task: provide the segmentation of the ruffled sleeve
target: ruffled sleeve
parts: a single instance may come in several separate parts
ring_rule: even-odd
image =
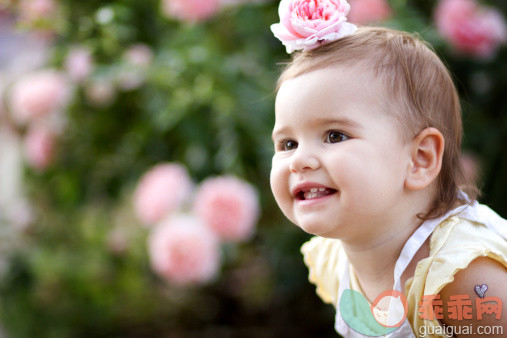
[[[330,239],[319,237],[313,237],[311,240],[303,244],[301,251],[304,257],[304,262],[309,269],[309,281],[316,285],[316,293],[324,302],[336,305],[339,289],[339,280],[341,273],[346,263],[345,254],[342,248],[340,240],[334,239]]]
[[[482,224],[455,217],[451,217],[440,224],[435,230],[430,241],[430,256],[418,262],[414,276],[406,283],[406,291],[409,307],[408,318],[415,332],[424,325],[428,331],[436,332],[440,324],[437,319],[429,320],[422,319],[419,314],[419,302],[424,295],[437,295],[447,285],[453,281],[456,273],[467,268],[472,261],[480,257],[487,257],[500,263],[507,268],[507,244],[504,238]]]
[[[437,252],[428,271],[428,276],[425,287],[425,294],[438,294],[445,286],[453,281],[456,273],[466,268],[474,259],[481,257],[487,257],[500,263],[507,268],[507,245],[505,240],[498,234],[489,230],[482,224],[460,219],[455,226],[460,228],[459,231],[450,231],[445,244],[437,240],[438,236],[435,236],[435,248]],[[443,247],[438,251],[440,244]]]

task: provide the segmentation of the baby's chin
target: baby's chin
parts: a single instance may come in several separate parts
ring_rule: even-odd
[[[313,214],[305,216],[299,215],[293,209],[292,212],[287,212],[282,209],[283,212],[286,218],[296,226],[305,232],[311,235],[329,238],[339,238],[339,231],[332,225],[327,222],[316,214]]]
[[[287,218],[296,226],[307,233],[313,235],[319,235],[319,234],[322,230],[319,228],[323,227],[319,224],[315,224],[315,222],[307,222],[303,220],[298,219],[292,215],[288,216],[286,215]]]
[[[339,238],[339,234],[335,229],[330,227],[330,224],[323,224],[323,222],[305,222],[303,221],[298,223],[292,222],[308,234],[328,238]]]

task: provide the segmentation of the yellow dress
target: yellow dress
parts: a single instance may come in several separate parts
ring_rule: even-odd
[[[408,310],[407,319],[416,336],[421,326],[426,326],[425,332],[441,332],[438,320],[422,320],[419,315],[419,303],[423,295],[436,295],[448,284],[452,282],[456,273],[461,270],[466,268],[470,262],[477,258],[486,256],[499,262],[507,268],[507,243],[504,237],[482,224],[454,216],[444,220],[434,229],[430,239],[430,252],[428,257],[418,262],[416,267],[415,274],[405,283],[405,293],[408,303]],[[345,266],[349,264],[341,244],[340,240],[314,237],[303,245],[301,251],[304,257],[304,261],[309,269],[309,281],[316,285],[316,292],[323,301],[337,307],[340,279]],[[350,269],[350,288],[361,292],[352,268]],[[429,335],[426,337],[444,337],[444,335]]]

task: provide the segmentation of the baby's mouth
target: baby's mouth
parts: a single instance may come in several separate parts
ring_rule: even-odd
[[[337,190],[329,188],[312,188],[308,189],[300,190],[296,195],[296,199],[299,200],[307,200],[324,197],[333,194],[337,192]]]

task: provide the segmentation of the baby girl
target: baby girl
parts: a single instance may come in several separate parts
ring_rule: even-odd
[[[361,314],[355,313],[349,297],[340,303],[344,291],[353,290],[365,298],[369,305],[386,290],[399,291],[407,302],[406,319],[383,333],[401,337],[422,336],[422,331],[436,334],[449,325],[456,331],[464,326],[474,331],[481,326],[507,326],[507,315],[501,316],[501,303],[507,300],[507,222],[489,208],[476,202],[477,188],[465,178],[460,161],[462,126],[459,98],[449,72],[429,45],[412,34],[385,28],[355,26],[345,21],[349,6],[345,0],[282,0],[280,4],[280,23],[271,27],[290,52],[300,50],[281,73],[275,107],[276,120],[273,132],[275,151],[272,162],[271,185],[276,201],[287,218],[306,232],[316,236],[301,247],[305,262],[310,271],[309,278],[322,300],[337,307],[335,330],[344,336],[378,335],[361,326]],[[463,313],[454,311],[453,304],[462,300]],[[487,314],[480,315],[486,301],[491,305]]]

